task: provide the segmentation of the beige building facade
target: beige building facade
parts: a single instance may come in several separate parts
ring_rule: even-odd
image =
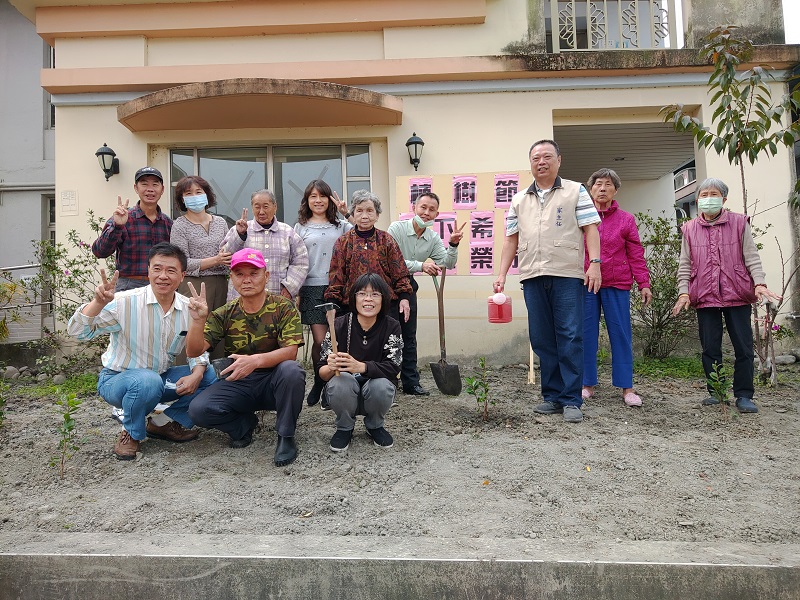
[[[303,187],[320,176],[341,194],[368,187],[385,200],[381,228],[408,211],[413,186],[428,181],[443,199],[441,210],[459,220],[491,219],[491,237],[478,227],[460,245],[458,270],[447,280],[448,350],[454,357],[486,355],[500,362],[525,361],[528,355],[526,315],[520,290],[510,284],[515,317],[511,325],[489,325],[486,304],[499,264],[504,208],[497,198],[498,182],[531,183],[527,155],[532,141],[553,137],[563,146],[562,176],[583,182],[600,167],[616,168],[624,183],[618,199],[625,210],[674,213],[673,173],[694,159],[698,177],[719,176],[731,186],[729,207],[741,210],[739,172],[719,156],[698,151],[690,138],[676,135],[659,117],[660,107],[677,101],[695,108],[699,117],[708,119],[707,66],[699,63],[696,50],[680,48],[679,31],[696,37],[700,28],[688,26],[692,10],[710,20],[708,2],[683,2],[683,22],[677,20],[676,2],[638,2],[653,11],[666,7],[662,30],[647,29],[655,13],[638,14],[638,38],[622,26],[624,15],[615,2],[606,2],[605,22],[585,15],[586,2],[561,2],[554,8],[549,0],[278,0],[105,3],[84,0],[10,0],[55,50],[56,68],[42,70],[41,81],[56,107],[56,230],[62,239],[71,228],[89,236],[86,211],[110,216],[118,196],[133,198],[133,173],[146,163],[159,168],[172,183],[185,174],[198,173],[214,184],[221,214],[235,220],[252,192],[264,186],[275,190],[282,205],[278,218],[293,225]],[[786,200],[795,178],[792,153],[784,150],[748,170],[759,209],[788,256],[797,240]],[[435,297],[431,281],[422,280],[420,290],[420,358],[438,355]],[[799,48],[776,44],[760,47],[757,59],[776,68],[775,97],[786,93],[785,72],[800,60]],[[764,42],[783,41],[780,2],[768,1],[744,16],[753,23],[774,22],[782,40],[765,37]],[[93,153],[105,142],[120,159],[120,173],[106,181]],[[770,287],[780,288],[778,248],[768,242],[763,253]],[[426,142],[418,172],[411,166],[405,143],[414,132]],[[552,29],[572,9],[576,27],[553,42]],[[161,209],[173,210],[167,192]],[[469,199],[458,195],[472,184]]]

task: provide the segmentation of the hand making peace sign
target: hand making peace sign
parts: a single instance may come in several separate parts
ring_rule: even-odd
[[[247,232],[248,222],[248,209],[243,207],[242,215],[240,219],[235,222],[236,229],[239,234],[244,234]]]
[[[337,208],[338,212],[343,215],[347,214],[348,210],[347,209],[347,205],[346,201],[340,199],[336,191],[333,191],[333,201]]]
[[[126,199],[124,205],[123,204],[121,196],[118,196],[118,203],[117,207],[112,215],[113,223],[114,221],[115,226],[124,226],[128,220],[129,212],[128,214],[129,203],[129,199]]]
[[[115,271],[110,281],[107,280],[105,269],[100,268],[101,284],[96,287],[95,294],[95,301],[104,306],[111,302],[114,298],[115,288],[119,275],[119,271]]]
[[[461,227],[458,227],[457,218],[454,223],[454,229],[450,236],[449,243],[455,246],[459,244],[463,236],[463,230],[467,223],[468,222],[464,222]]]
[[[200,291],[199,295],[192,282],[188,282],[188,286],[190,291],[191,297],[188,305],[190,317],[191,317],[193,321],[205,322],[208,315],[208,306],[206,296],[205,282],[201,282]]]

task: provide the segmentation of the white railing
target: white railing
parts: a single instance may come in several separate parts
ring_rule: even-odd
[[[564,1],[546,0],[550,7],[550,25],[547,31],[551,34],[553,54],[566,50],[584,50],[678,48],[676,0],[568,0]]]

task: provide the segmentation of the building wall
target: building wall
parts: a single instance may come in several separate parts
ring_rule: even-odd
[[[33,25],[5,0],[0,0],[0,133],[0,245],[0,267],[23,265],[34,262],[32,240],[40,240],[48,236],[46,229],[49,207],[46,195],[54,192],[54,131],[45,127],[46,114],[45,97],[39,79],[45,56],[44,46]],[[25,322],[11,325],[9,341],[25,341],[38,338],[41,332],[41,319],[38,308],[27,314]],[[16,277],[33,275],[34,270],[14,271]]]

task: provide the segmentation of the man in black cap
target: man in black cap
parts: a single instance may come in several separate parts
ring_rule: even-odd
[[[106,223],[99,237],[92,245],[92,253],[99,258],[105,258],[116,253],[116,270],[120,273],[115,292],[142,287],[148,285],[148,255],[150,248],[161,242],[169,242],[172,224],[172,220],[159,208],[158,202],[164,191],[163,177],[160,171],[152,167],[143,167],[136,172],[134,190],[139,198],[136,206],[129,208],[129,198],[123,203],[121,196],[118,196],[118,204],[112,216]]]

